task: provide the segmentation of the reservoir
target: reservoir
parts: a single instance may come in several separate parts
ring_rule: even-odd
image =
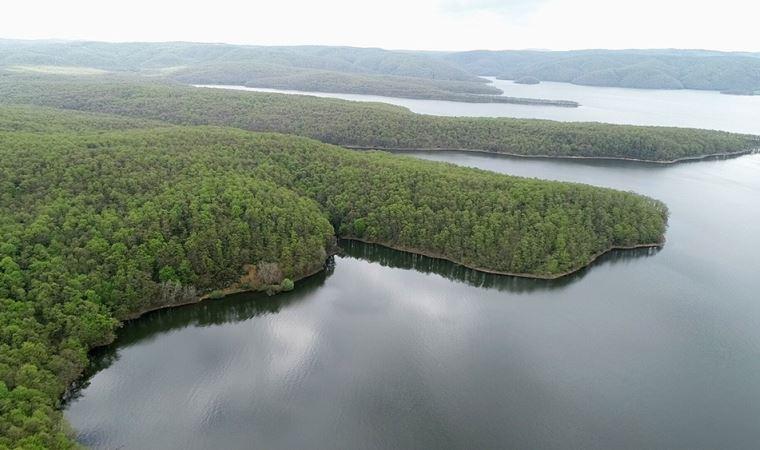
[[[206,87],[331,97],[357,101],[373,101],[393,104],[405,107],[416,113],[449,116],[468,116],[534,118],[560,121],[601,122],[621,124],[667,126],[702,128],[753,134],[760,134],[760,96],[745,96],[725,95],[715,91],[679,90],[653,90],[605,87],[580,86],[567,83],[543,82],[537,85],[523,85],[504,80],[489,78],[495,87],[500,88],[505,96],[577,101],[581,106],[577,108],[497,103],[467,103],[437,100],[424,100],[353,94],[294,91],[219,85]]]
[[[616,251],[571,277],[550,281],[486,275],[445,262],[358,243],[342,242],[344,252],[333,259],[325,271],[297,284],[295,291],[277,296],[246,294],[150,314],[126,324],[115,343],[96,352],[90,372],[64,411],[82,444],[99,449],[459,448],[624,449],[657,448],[755,448],[760,440],[760,224],[760,155],[666,166],[618,162],[530,160],[459,152],[421,153],[407,155],[516,175],[579,182],[637,192],[663,200],[672,211],[666,246],[660,250]]]

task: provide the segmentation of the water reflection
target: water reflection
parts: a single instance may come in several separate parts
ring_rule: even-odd
[[[555,281],[530,280],[482,274],[456,265],[374,246],[344,243],[344,255],[335,257],[335,274],[321,274],[300,284],[294,292],[280,296],[244,295],[151,314],[120,329],[118,341],[94,360],[89,388],[64,411],[82,444],[95,448],[308,448],[617,448],[756,448],[760,438],[756,420],[760,415],[760,326],[758,260],[751,250],[760,247],[756,224],[760,222],[760,155],[663,168],[610,162],[601,167],[585,163],[487,158],[471,154],[446,154],[447,161],[512,174],[594,184],[642,193],[666,201],[672,214],[664,250],[614,251],[575,276]]]
[[[646,248],[630,250],[615,250],[604,255],[591,265],[579,271],[564,277],[552,280],[534,279],[485,273],[478,271],[444,260],[391,249],[380,245],[370,244],[355,241],[341,240],[340,245],[343,256],[373,262],[385,267],[408,269],[427,274],[436,274],[452,281],[465,283],[471,286],[515,293],[525,293],[537,291],[559,289],[583,278],[593,267],[601,265],[615,265],[657,254],[661,248]]]
[[[117,362],[121,351],[131,346],[149,339],[156,339],[162,334],[190,327],[204,327],[245,321],[255,317],[278,313],[282,310],[310,298],[334,272],[336,260],[332,257],[326,262],[325,270],[299,282],[296,290],[269,297],[264,293],[244,293],[232,295],[218,300],[208,300],[197,304],[151,312],[137,319],[127,321],[119,331],[117,340],[110,345],[94,349],[91,353],[91,362],[85,373],[70,389],[64,399],[65,403],[77,400],[89,385],[92,377]],[[656,254],[661,249],[655,248],[612,251],[601,257],[592,265],[568,276],[553,280],[532,279],[484,273],[448,261],[396,250],[379,245],[340,239],[341,257],[367,261],[386,267],[417,271],[421,273],[438,275],[448,280],[463,283],[470,286],[514,293],[525,293],[560,289],[582,279],[595,265],[616,265]]]
[[[496,165],[508,165],[513,164],[523,169],[550,165],[563,166],[567,172],[587,169],[608,169],[638,172],[647,172],[651,176],[678,167],[703,164],[709,161],[725,161],[760,153],[759,148],[745,153],[730,155],[715,155],[700,159],[685,160],[675,164],[665,164],[643,161],[628,161],[616,159],[586,159],[578,158],[556,159],[540,157],[506,155],[492,152],[466,151],[460,150],[438,150],[434,151],[418,150],[382,150],[388,153],[420,159],[446,162],[458,166],[478,167],[488,169],[481,166]],[[520,173],[496,170],[495,171],[517,176],[527,176]],[[546,178],[534,173],[528,177]]]
[[[133,320],[126,321],[118,333],[118,337],[112,344],[94,349],[91,353],[90,363],[82,377],[74,383],[64,398],[64,403],[68,403],[79,398],[83,390],[87,388],[92,377],[99,372],[109,367],[119,360],[119,355],[122,350],[148,339],[155,339],[164,333],[191,327],[204,327],[244,321],[255,317],[278,313],[283,309],[309,298],[315,291],[319,289],[334,272],[335,264],[334,257],[330,257],[326,262],[324,270],[299,282],[297,289],[271,296],[261,292],[249,292],[231,295],[220,299],[203,301],[199,303],[173,308],[153,311]]]

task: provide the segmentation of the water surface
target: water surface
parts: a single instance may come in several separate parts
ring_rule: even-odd
[[[588,121],[624,124],[670,126],[701,128],[756,134],[760,134],[760,96],[743,96],[723,95],[716,91],[678,90],[654,90],[583,86],[566,83],[544,82],[537,85],[520,85],[507,80],[497,80],[490,78],[496,87],[501,88],[506,96],[579,101],[581,107],[571,108],[550,106],[483,103],[469,103],[434,100],[424,100],[352,94],[310,92],[229,86],[206,86],[220,88],[293,94],[305,94],[323,97],[331,97],[357,101],[375,101],[404,106],[417,113],[448,116],[470,116],[535,118],[562,121]]]
[[[581,273],[556,281],[530,280],[481,274],[449,263],[361,244],[343,243],[346,254],[336,257],[327,271],[298,284],[296,291],[278,296],[244,295],[154,313],[125,325],[114,344],[95,355],[92,374],[65,412],[83,444],[96,448],[153,449],[429,448],[622,449],[658,448],[721,449],[756,448],[760,438],[760,232],[760,155],[663,167],[630,163],[533,160],[448,152],[413,156],[526,176],[581,182],[644,193],[666,201],[672,213],[665,248],[659,251],[612,252]]]

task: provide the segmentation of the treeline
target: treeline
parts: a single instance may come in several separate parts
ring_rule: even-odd
[[[605,86],[651,89],[684,89],[717,90],[727,93],[742,92],[752,92],[760,90],[760,55],[688,50],[586,50],[557,52],[539,51],[476,51],[445,54],[442,58],[471,72],[481,75],[492,75],[498,78],[515,80],[528,76],[545,81],[567,82],[582,85]]]
[[[523,99],[500,98],[501,90],[487,84],[484,80],[440,59],[419,53],[391,51],[367,48],[305,46],[301,47],[268,47],[188,43],[129,43],[6,41],[0,40],[0,68],[4,67],[8,70],[47,71],[52,70],[95,74],[104,71],[137,73],[148,76],[173,79],[196,84],[235,84],[255,87],[349,93],[472,102],[512,102],[530,103]]]
[[[207,127],[155,126],[130,119],[26,107],[0,108],[0,448],[73,448],[58,410],[60,396],[86,363],[88,349],[110,341],[120,320],[156,306],[182,303],[241,281],[292,288],[292,281],[321,267],[336,234],[437,255],[475,267],[550,277],[581,267],[606,248],[661,242],[666,227],[667,209],[660,202],[633,194],[575,184],[530,180],[374,152],[356,152],[298,137]]]
[[[579,103],[571,101],[501,96],[502,91],[491,85],[477,82],[441,80],[383,75],[370,75],[318,70],[288,68],[266,64],[225,64],[180,69],[168,75],[171,79],[190,84],[204,84],[237,85],[262,88],[322,92],[332,92],[420,99],[442,100],[475,103],[503,103],[571,107],[577,107]]]
[[[102,75],[108,71],[136,73],[147,76],[170,79],[193,84],[230,84],[266,88],[348,93],[468,102],[531,104],[576,107],[576,102],[558,100],[534,99],[501,96],[502,91],[476,76],[470,74],[438,58],[418,53],[342,47],[264,47],[179,43],[134,43],[120,44],[89,42],[54,43],[30,41],[0,41],[0,68],[15,71]]]
[[[159,74],[168,69],[196,66],[200,67],[221,64],[270,64],[285,68],[296,68],[367,74],[402,76],[438,80],[448,80],[484,82],[476,76],[453,64],[424,53],[365,48],[320,46],[257,46],[222,44],[179,42],[149,43],[116,43],[75,41],[65,42],[59,41],[7,40],[0,39],[0,66],[43,65],[88,67],[111,71],[126,71]]]
[[[90,81],[63,77],[0,75],[0,103],[25,103],[159,120],[185,125],[224,125],[255,131],[273,131],[310,137],[325,142],[344,146],[391,149],[465,149],[529,156],[626,158],[653,161],[666,161],[746,151],[758,145],[755,137],[711,130],[584,123],[567,123],[529,119],[444,117],[415,114],[404,108],[389,105],[304,96],[196,88],[164,83],[149,83],[142,80],[104,77]]]
[[[481,102],[485,102],[503,92],[499,89],[486,83],[469,81],[445,80],[376,74],[366,74],[291,67],[263,62],[233,62],[185,67],[167,73],[168,78],[189,84],[213,84],[323,92],[334,92],[410,98]]]
[[[202,77],[215,78],[229,76],[238,80],[235,84],[256,83],[260,87],[291,86],[287,89],[312,89],[316,87],[350,93],[359,83],[370,93],[378,95],[415,95],[410,98],[441,98],[440,88],[452,95],[448,100],[475,101],[472,90],[485,89],[495,93],[479,75],[496,76],[505,80],[532,77],[544,81],[558,81],[587,85],[658,89],[697,89],[745,93],[760,91],[760,54],[695,50],[655,50],[500,51],[431,52],[409,51],[392,51],[375,48],[312,46],[254,46],[194,43],[121,43],[0,40],[0,67],[37,66],[65,66],[166,77],[189,77],[201,84],[210,84]],[[415,79],[390,81],[385,76]],[[457,83],[443,84],[432,81],[452,81]],[[347,81],[344,91],[341,81]],[[453,94],[462,95],[459,100]]]

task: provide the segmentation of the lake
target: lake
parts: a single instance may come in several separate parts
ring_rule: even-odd
[[[153,313],[125,325],[114,344],[95,353],[89,375],[64,412],[84,445],[100,449],[158,449],[423,448],[628,449],[655,448],[724,449],[755,448],[760,440],[760,262],[756,253],[760,247],[760,155],[668,166],[615,162],[530,160],[466,153],[446,152],[409,155],[518,175],[580,182],[639,192],[664,200],[672,210],[666,245],[662,250],[616,251],[571,277],[550,281],[486,275],[446,262],[356,243],[343,242],[344,254],[335,257],[326,271],[297,284],[296,291],[272,297],[251,293]]]
[[[578,108],[566,108],[549,106],[483,103],[466,103],[446,101],[409,99],[368,95],[310,92],[216,85],[200,86],[228,89],[310,95],[358,101],[375,101],[404,106],[417,113],[450,116],[472,116],[534,118],[562,121],[592,121],[624,124],[674,126],[712,129],[755,134],[760,134],[760,96],[742,96],[724,95],[714,91],[678,90],[654,90],[582,86],[566,83],[546,82],[536,85],[526,85],[516,84],[511,81],[488,78],[508,96],[565,100],[574,100],[582,105]]]

